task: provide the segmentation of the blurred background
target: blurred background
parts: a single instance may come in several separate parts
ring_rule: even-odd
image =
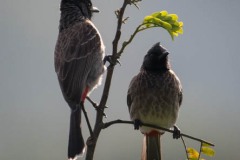
[[[128,6],[125,15],[130,17],[122,29],[122,41],[128,39],[135,29],[142,21],[145,16],[157,11],[166,10],[170,13],[176,13],[184,24],[184,34],[177,37],[173,42],[165,30],[158,28],[144,31],[138,34],[132,43],[125,51],[120,60],[123,65],[116,67],[114,74],[106,113],[108,117],[105,121],[120,119],[130,120],[126,103],[126,93],[131,78],[138,73],[144,56],[149,48],[159,40],[169,50],[172,67],[181,80],[184,90],[184,98],[177,124],[184,133],[213,142],[216,146],[215,148],[216,153],[215,157],[204,157],[208,159],[224,160],[229,159],[240,159],[239,145],[240,125],[240,108],[238,100],[240,100],[240,62],[239,33],[240,0],[234,0],[229,1],[223,0],[199,1],[185,0],[174,1],[164,0],[143,0],[139,10],[133,6]],[[60,0],[43,0],[39,1],[33,0],[2,0],[0,7],[0,133],[0,159],[39,160],[47,159],[60,160],[66,159],[67,153],[69,118],[70,111],[62,96],[54,69],[53,55],[58,32],[58,26],[60,14],[59,8]],[[138,131],[134,131],[132,125],[115,125],[101,132],[95,154],[95,160],[118,160],[122,159],[131,160],[140,159],[142,140],[142,134]],[[112,47],[112,41],[114,37],[116,28],[116,19],[114,11],[122,5],[123,0],[94,0],[93,4],[102,11],[93,17],[93,21],[101,33],[106,46],[106,53],[111,55]],[[164,160],[176,159],[182,160],[186,159],[185,152],[181,140],[173,140],[171,134],[166,133],[162,138],[162,151]],[[94,101],[99,102],[102,91],[101,86],[90,95]],[[95,112],[89,103],[85,103],[93,124],[95,120]],[[186,139],[187,146],[198,149],[200,143]],[[83,119],[84,135],[86,140],[89,134]]]

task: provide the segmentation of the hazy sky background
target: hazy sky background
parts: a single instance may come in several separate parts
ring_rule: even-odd
[[[134,6],[128,6],[125,15],[130,17],[127,24],[123,26],[122,40],[127,39],[145,16],[155,11],[166,10],[171,13],[176,13],[184,23],[184,34],[180,36],[173,42],[167,32],[162,29],[156,29],[148,30],[138,34],[131,46],[127,47],[121,59],[122,66],[117,66],[114,75],[108,103],[109,107],[106,111],[108,117],[105,121],[117,119],[129,119],[126,101],[126,94],[129,82],[134,75],[138,73],[144,56],[149,48],[155,43],[159,41],[169,50],[172,67],[178,75],[182,82],[184,90],[184,98],[177,123],[183,132],[190,135],[208,140],[215,143],[216,157],[207,159],[225,160],[230,159],[240,159],[240,138],[240,108],[239,104],[240,96],[240,44],[239,39],[240,35],[239,28],[240,0],[200,0],[196,1],[190,0],[143,0],[138,11]],[[69,118],[70,111],[61,94],[53,64],[53,55],[58,32],[59,12],[59,0],[2,0],[0,7],[0,138],[0,159],[37,160],[61,160],[66,159],[67,153]],[[134,131],[132,126],[126,125],[115,125],[103,131],[100,136],[96,149],[95,160],[118,160],[122,159],[129,160],[140,159],[142,136],[139,131]],[[106,52],[110,54],[112,48],[111,44],[115,34],[116,22],[114,11],[121,6],[123,0],[94,0],[93,4],[100,9],[101,13],[95,15],[93,20],[101,33],[106,46]],[[186,159],[181,140],[172,140],[171,134],[165,134],[162,140],[163,160],[175,159],[182,160]],[[95,101],[99,101],[102,90],[101,86],[91,96]],[[94,123],[95,110],[86,102],[90,117]],[[199,143],[190,140],[186,140],[188,146],[197,148]],[[84,135],[87,140],[88,132],[83,119]]]

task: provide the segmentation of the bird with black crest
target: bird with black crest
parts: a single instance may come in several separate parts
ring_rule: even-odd
[[[147,53],[144,58],[142,66],[139,73],[131,80],[128,90],[127,99],[127,103],[131,119],[135,121],[135,125],[141,125],[141,121],[143,123],[150,124],[166,128],[174,127],[174,131],[173,138],[180,138],[180,132],[175,125],[176,121],[178,117],[178,113],[180,106],[182,102],[182,87],[179,79],[172,69],[171,69],[168,57],[169,52],[159,43],[156,43]],[[160,138],[164,131],[144,126],[140,126],[140,131],[144,134],[144,138],[142,154],[142,160],[161,160],[161,151]]]
[[[82,133],[81,124],[81,113],[83,109],[85,100],[91,91],[101,84],[102,74],[104,73],[105,67],[103,61],[105,54],[105,48],[100,34],[98,30],[92,22],[91,20],[93,12],[99,12],[99,10],[93,6],[91,0],[62,0],[60,6],[61,15],[60,18],[59,33],[55,49],[54,59],[55,63],[55,70],[57,74],[60,87],[64,98],[68,104],[71,110],[70,123],[68,150],[68,159],[77,159],[77,156],[83,154],[85,149],[85,144]]]

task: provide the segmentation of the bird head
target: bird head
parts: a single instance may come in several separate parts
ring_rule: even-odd
[[[162,46],[161,47],[160,42],[159,42],[154,45],[153,46],[148,52],[145,56],[144,59],[142,67],[143,69],[151,71],[158,71],[162,70],[169,69],[168,56],[169,52]]]
[[[99,11],[97,7],[93,7],[92,4],[91,0],[62,0],[61,5],[61,6],[65,6],[63,5],[67,3],[69,4],[73,4],[79,8],[83,16],[89,19],[91,19],[93,13],[98,13]]]

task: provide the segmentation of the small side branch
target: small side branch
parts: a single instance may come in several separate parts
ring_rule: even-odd
[[[122,120],[118,119],[120,120],[109,121],[111,122],[104,123],[103,128],[104,129],[105,129],[111,126],[111,125],[118,124],[134,124],[134,122],[132,121]],[[194,140],[199,141],[199,142],[207,144],[211,146],[215,146],[214,144],[209,142],[202,139],[196,138],[192,136],[182,133],[181,132],[181,136],[184,137]],[[145,123],[141,123],[141,126],[144,126],[153,128],[161,130],[172,133],[175,131],[169,129],[154,125]]]
[[[134,124],[134,122],[132,121],[122,120],[118,119],[118,120],[111,121],[106,123],[104,123],[102,128],[105,129],[111,126],[111,125],[118,124]]]
[[[183,143],[186,155],[187,159],[188,160],[189,160],[189,156],[187,151],[187,147],[185,142],[182,136],[180,137]]]
[[[91,136],[93,136],[93,131],[88,117],[87,113],[85,109],[85,107],[86,106],[82,105],[82,110],[84,114],[87,124],[89,131]]]
[[[201,155],[202,151],[202,149],[203,143],[201,143],[199,154],[198,160],[200,160]]]

